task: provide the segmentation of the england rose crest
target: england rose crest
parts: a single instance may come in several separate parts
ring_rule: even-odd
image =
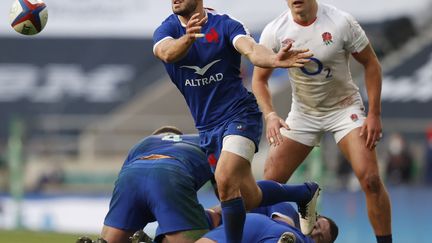
[[[332,37],[331,33],[327,32],[324,32],[322,35],[323,43],[324,41],[325,45],[329,45],[333,43]]]

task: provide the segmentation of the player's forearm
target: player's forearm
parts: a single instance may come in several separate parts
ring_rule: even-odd
[[[194,42],[194,39],[192,39],[187,35],[185,35],[181,37],[182,38],[166,41],[165,42],[160,44],[160,50],[158,53],[158,58],[167,63],[172,63],[177,61],[183,58],[187,53]]]
[[[270,90],[268,86],[268,82],[266,82],[262,80],[258,80],[257,78],[253,78],[252,85],[252,90],[256,98],[260,108],[263,113],[264,117],[270,113],[274,111],[273,105],[272,102],[272,98]]]
[[[375,63],[368,65],[365,70],[365,79],[368,98],[368,103],[369,107],[368,112],[370,114],[381,115],[381,92],[382,88],[381,67],[379,63]]]
[[[267,48],[259,44],[257,44],[253,45],[251,52],[246,55],[253,65],[264,68],[274,68],[276,67],[275,62],[276,64],[276,54]]]

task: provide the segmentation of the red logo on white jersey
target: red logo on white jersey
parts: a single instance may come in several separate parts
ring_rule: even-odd
[[[324,41],[325,45],[329,45],[333,43],[332,37],[331,33],[327,32],[324,32],[322,35],[323,43]]]
[[[289,45],[294,43],[294,40],[289,38],[288,38],[282,41],[283,46],[284,45]]]

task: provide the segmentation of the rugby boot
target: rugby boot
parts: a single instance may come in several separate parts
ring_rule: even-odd
[[[277,243],[295,243],[296,239],[296,236],[291,232],[284,232],[279,239]]]
[[[90,238],[86,236],[82,236],[78,238],[76,242],[77,243],[93,243],[93,240]]]
[[[142,230],[138,230],[140,231],[135,232],[131,238],[130,236],[130,242],[133,243],[151,243],[154,241]]]
[[[309,188],[311,195],[311,197],[309,201],[305,203],[297,203],[300,221],[301,230],[303,234],[308,235],[312,232],[313,229],[317,219],[316,205],[320,190],[319,185],[315,182],[306,182],[305,185]]]

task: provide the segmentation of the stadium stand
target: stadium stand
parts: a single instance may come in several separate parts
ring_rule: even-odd
[[[19,116],[26,124],[25,142],[26,168],[34,175],[27,177],[28,185],[32,184],[53,164],[61,164],[65,171],[72,175],[85,171],[90,174],[99,169],[102,163],[107,174],[111,174],[118,169],[119,161],[131,144],[160,125],[175,124],[188,132],[195,132],[193,122],[183,100],[165,74],[162,64],[153,56],[151,39],[89,38],[46,38],[28,39],[8,37],[1,37],[0,42],[0,70],[3,75],[0,78],[0,111],[2,115],[0,122],[0,153],[5,154],[9,123],[12,117]],[[383,94],[383,117],[386,131],[408,133],[408,139],[414,138],[416,161],[423,160],[420,146],[421,136],[430,120],[430,112],[426,111],[431,104],[430,98],[419,99],[421,92],[427,93],[426,85],[419,82],[427,79],[427,64],[431,59],[430,53],[432,52],[430,23],[432,19],[429,15],[420,14],[416,17],[406,16],[364,23],[364,27],[381,58],[385,74]],[[284,71],[278,71],[272,82],[275,92],[275,104],[280,114],[286,114],[291,98]],[[406,97],[391,97],[398,94],[394,89],[405,83],[400,80],[412,76],[410,88],[411,100]],[[246,82],[250,82],[251,68],[249,64],[243,67]],[[361,80],[357,66],[352,64],[354,80]],[[336,160],[337,154],[324,155],[328,161]],[[255,160],[263,160],[266,154],[258,154]],[[266,144],[262,143],[261,151],[266,151]],[[262,171],[258,164],[257,172]]]

